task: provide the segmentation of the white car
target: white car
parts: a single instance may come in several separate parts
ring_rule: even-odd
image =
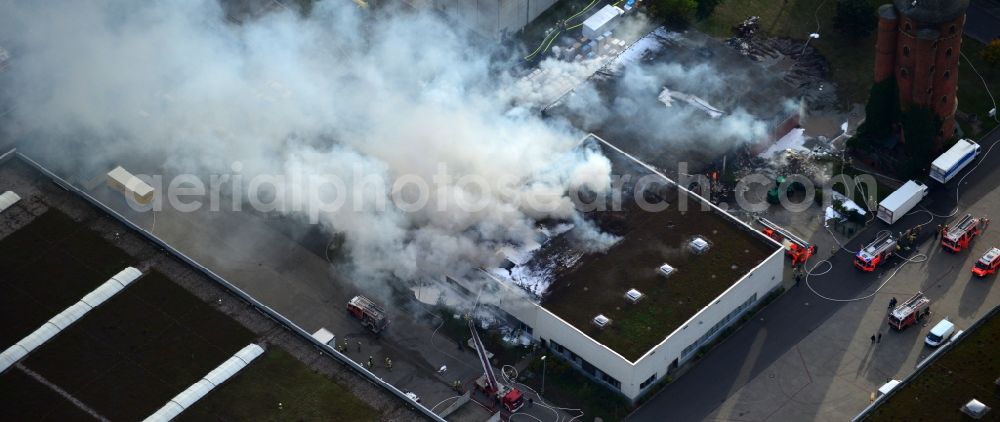
[[[947,341],[955,332],[955,325],[945,318],[936,324],[929,332],[925,339],[925,343],[929,346],[936,347]]]

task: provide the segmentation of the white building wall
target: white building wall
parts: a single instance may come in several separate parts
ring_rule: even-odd
[[[621,392],[631,400],[641,396],[640,385],[655,373],[657,381],[664,376],[675,359],[682,364],[694,356],[694,352],[682,357],[684,349],[700,340],[702,344],[695,347],[694,351],[722,332],[721,327],[710,338],[703,338],[711,328],[756,295],[754,304],[783,283],[784,250],[777,249],[755,268],[719,296],[716,301],[702,309],[660,343],[635,362],[630,361],[611,349],[599,343],[556,315],[533,302],[523,291],[501,280],[497,280],[498,289],[495,296],[501,298],[499,307],[521,322],[531,327],[534,338],[550,342],[554,341],[621,383]],[[735,316],[726,325],[730,325],[738,320]]]
[[[657,380],[664,376],[675,358],[681,365],[694,356],[694,352],[682,357],[683,350],[701,339],[702,344],[695,347],[694,351],[718,335],[722,329],[715,332],[712,337],[702,339],[714,325],[756,295],[755,303],[782,284],[784,267],[784,250],[776,250],[756,268],[718,297],[716,301],[703,308],[683,325],[668,336],[666,340],[653,348],[637,361],[634,366],[634,372],[628,381],[622,379],[622,392],[627,396],[634,399],[640,395],[640,384],[656,373]],[[733,318],[725,326],[733,324],[739,318]]]

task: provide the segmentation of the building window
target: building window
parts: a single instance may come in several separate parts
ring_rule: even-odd
[[[619,390],[620,390],[621,386],[621,385],[620,381],[606,374],[603,374],[601,378],[602,380],[603,381]]]
[[[900,71],[900,75],[901,79],[906,79],[908,75],[908,73],[906,69],[905,68],[901,68]]]
[[[952,56],[953,50],[950,46],[946,51],[946,57],[950,58]]]
[[[932,92],[932,87],[928,87],[926,90],[926,94],[931,94]]]
[[[936,67],[932,65],[929,70],[930,75],[933,75],[935,73]]]
[[[946,104],[947,102],[947,96],[942,96],[941,101],[942,104]]]
[[[908,46],[903,46],[902,52],[904,57],[909,57],[910,53],[910,50]]]
[[[955,34],[956,32],[956,27],[955,25],[951,25],[949,29],[949,33],[951,34]]]
[[[948,80],[950,77],[950,71],[945,71],[943,75],[944,80]]]
[[[656,378],[657,373],[655,373],[652,375],[646,380],[640,384],[640,390],[644,389],[654,382]]]
[[[911,30],[911,26],[910,23],[906,22],[904,26],[904,31],[908,31],[907,32]]]

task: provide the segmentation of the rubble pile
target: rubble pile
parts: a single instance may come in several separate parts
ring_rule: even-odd
[[[805,41],[785,38],[766,38],[758,37],[759,29],[759,17],[751,16],[732,28],[734,34],[726,43],[751,60],[769,63],[769,67],[777,66],[784,73],[783,78],[786,82],[798,89],[813,110],[835,109],[836,105],[835,86],[827,80],[830,70],[829,64],[823,56]]]

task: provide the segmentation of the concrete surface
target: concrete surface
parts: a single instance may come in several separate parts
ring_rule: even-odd
[[[829,273],[809,279],[813,288],[830,298],[847,299],[868,296],[898,268],[898,272],[878,293],[866,299],[849,302],[834,302],[820,298],[804,283],[791,289],[718,347],[682,377],[666,387],[629,418],[635,421],[658,421],[667,413],[677,420],[736,420],[740,421],[827,420],[836,421],[849,420],[869,403],[869,395],[889,378],[901,379],[914,370],[915,364],[931,351],[922,342],[931,325],[946,316],[963,329],[1000,302],[1000,288],[994,288],[997,278],[973,279],[969,269],[987,248],[1000,244],[1000,231],[991,226],[966,250],[955,255],[941,250],[932,232],[922,235],[919,251],[930,256],[926,262],[902,264],[900,257],[872,273],[863,273],[852,267],[852,254],[842,251],[832,255],[821,249],[818,259],[828,258],[833,266]],[[994,217],[1000,207],[1000,190],[995,182],[1000,176],[1000,152],[994,151],[961,188],[958,213]],[[920,289],[932,300],[932,314],[927,325],[907,328],[904,332],[889,331],[885,320],[890,297],[904,300]],[[956,178],[947,187],[935,186],[921,205],[938,214],[949,214],[954,207]],[[877,221],[846,246],[853,250],[888,226]],[[931,219],[929,213],[915,213],[890,228],[896,232]],[[995,130],[980,142],[986,147],[1000,140],[1000,131]],[[881,342],[871,345],[870,336],[882,332]],[[928,223],[931,228],[947,220],[937,217]]]
[[[379,410],[385,420],[424,420],[423,415],[408,407],[403,401],[381,388],[376,386],[331,356],[318,353],[313,345],[259,312],[249,304],[234,296],[211,279],[162,250],[148,240],[74,195],[60,188],[43,175],[16,159],[0,164],[0,190],[15,190],[23,200],[0,215],[0,239],[28,224],[36,217],[55,207],[83,226],[102,234],[105,239],[128,252],[135,261],[132,265],[141,268],[155,268],[176,283],[237,321],[256,334],[260,343],[279,345],[310,368],[331,378],[372,407]]]
[[[309,332],[324,328],[335,334],[338,343],[348,339],[347,355],[364,364],[371,355],[375,363],[373,372],[402,390],[415,392],[426,406],[432,406],[455,395],[450,386],[455,379],[467,382],[481,375],[482,370],[474,352],[466,348],[458,351],[455,342],[437,333],[442,320],[416,300],[393,298],[380,300],[393,322],[378,338],[346,313],[346,302],[356,294],[374,295],[373,291],[384,290],[384,286],[369,286],[346,279],[343,271],[327,261],[322,250],[316,250],[316,236],[289,236],[289,230],[279,230],[262,214],[228,210],[210,211],[206,205],[201,211],[185,213],[168,206],[155,213],[135,211],[128,206],[122,194],[103,185],[103,175],[99,174],[84,180],[68,180],[139,225],[146,228],[176,248],[229,281]],[[537,407],[526,413],[548,420],[554,416],[551,410]],[[388,370],[382,364],[386,356],[393,360],[393,370]],[[535,395],[527,392],[525,397],[533,396],[536,402],[543,402]],[[441,366],[447,366],[447,371],[438,373]],[[311,232],[307,230],[292,230],[296,232]]]

